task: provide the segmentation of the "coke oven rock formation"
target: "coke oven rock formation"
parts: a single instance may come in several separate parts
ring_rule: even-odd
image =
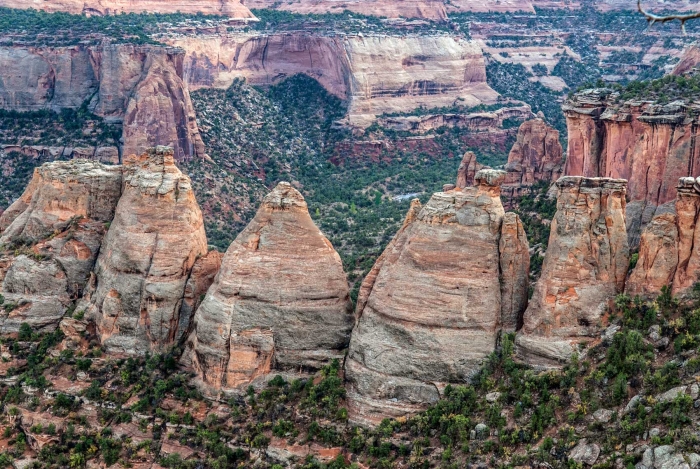
[[[509,202],[514,199],[530,192],[532,185],[541,181],[550,183],[556,181],[561,176],[563,169],[563,150],[559,140],[559,132],[550,126],[541,117],[524,122],[519,128],[516,141],[509,153],[508,162],[505,167],[506,173],[506,178],[502,186],[502,192]]]
[[[671,286],[673,294],[682,298],[689,296],[695,283],[700,280],[700,254],[696,251],[700,243],[700,180],[689,177],[679,179],[677,190],[678,196],[673,209],[654,217],[642,233],[638,261],[626,285],[626,293],[633,296],[656,297],[664,286]]]
[[[295,372],[319,368],[333,358],[342,359],[354,321],[350,305],[347,279],[339,256],[311,219],[304,197],[288,183],[281,182],[264,200],[255,217],[230,246],[223,259],[216,279],[196,313],[192,331],[187,342],[182,362],[196,370],[198,382],[208,391],[230,390],[247,385],[257,378],[263,377],[274,370]]]
[[[400,416],[419,411],[439,399],[440,389],[448,383],[464,383],[477,371],[483,359],[493,351],[501,329],[514,330],[527,300],[528,245],[516,214],[505,214],[501,203],[499,186],[505,175],[502,171],[481,170],[475,176],[477,186],[435,193],[425,207],[414,201],[403,225],[364,281],[358,298],[356,327],[353,333],[346,365],[350,418],[352,422],[364,425],[377,425],[383,418]]]
[[[133,155],[127,158],[123,166],[123,190],[112,222],[106,235],[96,264],[93,289],[87,297],[88,317],[94,318],[104,347],[113,352],[140,354],[153,350],[161,350],[177,341],[185,328],[180,321],[190,321],[181,311],[191,273],[198,258],[208,254],[202,214],[194,196],[189,178],[181,173],[174,163],[172,149],[159,147],[139,156]],[[192,305],[186,301],[185,310]],[[202,288],[189,287],[198,291]]]
[[[565,175],[619,178],[628,180],[627,229],[631,246],[636,247],[639,243],[641,231],[657,212],[658,207],[673,201],[676,197],[676,187],[678,178],[697,175],[700,170],[700,147],[695,140],[697,119],[687,116],[688,105],[678,102],[662,105],[638,101],[618,102],[617,94],[608,89],[595,89],[577,93],[562,106],[567,117],[568,137],[568,148]]]
[[[6,303],[16,307],[4,310],[0,322],[0,330],[5,333],[18,331],[20,324],[27,321],[35,330],[50,330],[55,328],[72,300],[82,294],[99,251],[106,224],[112,219],[121,191],[121,168],[79,159],[48,163],[36,169],[32,179],[23,194],[0,217],[0,290]]]
[[[578,343],[593,340],[599,332],[600,323],[609,301],[623,290],[629,263],[629,249],[625,227],[625,200],[627,181],[618,179],[604,178],[562,177],[555,183],[558,189],[557,212],[552,222],[549,242],[540,277],[524,316],[524,324],[516,339],[516,349],[520,358],[533,365],[543,367],[559,367],[578,348]]]

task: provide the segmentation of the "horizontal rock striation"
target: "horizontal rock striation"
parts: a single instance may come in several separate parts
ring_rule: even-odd
[[[0,318],[0,329],[4,332],[16,332],[24,321],[37,330],[55,329],[71,301],[81,295],[95,263],[108,222],[112,219],[121,193],[122,174],[120,168],[83,160],[73,160],[48,163],[36,169],[33,177],[23,195],[0,216],[0,290],[7,304],[15,307],[3,309],[4,313]]]
[[[141,46],[126,44],[110,44],[106,42],[98,46],[80,46],[49,48],[34,48],[18,46],[0,46],[0,108],[21,111],[48,109],[56,111],[66,108],[77,108],[87,102],[89,109],[109,122],[123,124],[124,154],[138,154],[155,145],[165,145],[173,147],[178,161],[204,155],[204,147],[197,126],[188,90],[182,79],[184,54],[181,50],[159,46]]]
[[[524,324],[515,340],[518,357],[533,365],[543,367],[557,367],[567,360],[577,348],[578,343],[589,341],[596,337],[608,303],[623,290],[629,263],[629,249],[625,227],[625,211],[626,181],[617,179],[570,177],[559,178],[556,184],[558,190],[557,211],[552,223],[550,237],[540,277],[524,316]]]
[[[348,399],[351,422],[363,425],[377,425],[383,418],[401,416],[418,411],[437,401],[443,385],[468,381],[478,369],[483,359],[494,350],[501,328],[513,330],[527,298],[527,274],[529,259],[527,244],[522,227],[514,214],[505,215],[500,199],[499,185],[504,177],[504,172],[483,169],[474,177],[478,186],[435,193],[425,207],[413,202],[404,224],[363,282],[357,305],[357,324],[353,333],[346,364]],[[505,291],[506,301],[501,300]]]
[[[577,93],[562,106],[567,117],[568,137],[568,153],[565,170],[566,175],[628,179],[627,229],[631,246],[637,247],[642,228],[651,220],[659,207],[676,199],[676,186],[679,178],[697,174],[700,169],[700,146],[696,145],[697,119],[688,116],[689,105],[682,102],[658,105],[640,101],[617,102],[617,94],[605,89],[596,89]]]
[[[638,295],[652,298],[658,295],[664,286],[670,286],[673,294],[682,298],[687,298],[691,296],[694,284],[700,280],[700,254],[696,251],[700,241],[700,181],[691,177],[679,179],[677,190],[678,195],[673,208],[654,217],[642,233],[638,261],[626,285],[626,292],[631,295]]]
[[[149,351],[160,351],[178,341],[189,320],[181,311],[184,300],[186,312],[192,303],[185,301],[188,280],[197,259],[208,254],[202,214],[194,196],[189,178],[181,173],[174,163],[172,149],[159,147],[139,156],[133,155],[127,158],[123,167],[123,191],[96,263],[94,288],[86,298],[88,316],[95,320],[98,333],[105,348],[114,353],[143,354]]]
[[[246,386],[258,378],[262,379],[273,371],[297,372],[318,369],[333,358],[342,359],[354,321],[350,305],[348,283],[338,254],[312,221],[302,195],[288,183],[282,182],[266,196],[255,217],[230,246],[221,263],[221,269],[195,316],[192,332],[187,340],[183,363],[193,368],[201,385],[208,392],[229,391]]]

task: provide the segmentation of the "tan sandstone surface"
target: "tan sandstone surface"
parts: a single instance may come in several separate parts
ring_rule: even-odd
[[[202,214],[194,196],[189,178],[183,175],[175,165],[171,148],[157,147],[140,156],[132,155],[123,164],[123,191],[96,264],[92,290],[85,298],[88,316],[94,319],[103,345],[109,351],[139,355],[152,350],[161,350],[177,341],[184,328],[179,325],[181,320],[190,320],[180,314],[189,276],[198,258],[208,254]]]
[[[311,219],[306,203],[300,193],[288,183],[281,182],[264,200],[255,217],[230,246],[222,261],[215,281],[195,315],[191,333],[187,341],[183,361],[197,373],[197,380],[208,391],[234,390],[274,371],[296,372],[319,368],[333,358],[342,359],[354,321],[350,305],[347,279],[339,256]]]
[[[36,169],[33,177],[22,196],[0,216],[0,291],[8,304],[16,304],[13,310],[3,310],[0,328],[5,332],[16,332],[24,321],[38,330],[55,328],[72,300],[80,295],[85,287],[99,251],[106,224],[112,219],[121,191],[121,168],[84,160],[73,160],[48,163]]]
[[[527,297],[527,267],[518,263],[529,262],[527,243],[516,217],[509,216],[505,227],[499,187],[504,172],[484,170],[475,176],[477,186],[436,193],[424,207],[414,201],[402,227],[364,281],[358,299],[356,328],[353,333],[346,365],[350,418],[352,422],[364,425],[375,425],[386,417],[398,417],[421,410],[439,398],[439,388],[451,382],[464,382],[476,372],[483,358],[493,351],[503,323],[507,329],[512,329],[516,314],[510,308],[520,309]],[[504,257],[506,302],[502,302],[500,270],[501,248],[509,252]]]
[[[556,184],[558,190],[557,211],[552,223],[550,238],[541,273],[524,316],[524,324],[516,338],[516,349],[519,357],[532,365],[544,367],[561,366],[577,349],[578,343],[589,341],[596,337],[609,302],[623,290],[629,263],[629,250],[625,225],[625,195],[626,180],[603,178],[561,177]]]

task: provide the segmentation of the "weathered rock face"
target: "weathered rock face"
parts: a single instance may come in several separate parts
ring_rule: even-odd
[[[694,284],[700,280],[700,254],[696,251],[700,241],[700,181],[689,177],[680,179],[677,187],[678,197],[675,203],[675,210],[655,216],[642,233],[638,262],[627,283],[626,292],[631,295],[640,295],[644,297],[656,297],[664,286],[671,286],[673,294],[682,298],[690,295]]]
[[[457,188],[463,189],[474,185],[475,180],[474,179],[476,174],[480,169],[489,168],[479,163],[478,163],[476,155],[472,151],[467,151],[464,155],[459,167],[457,176],[456,185]]]
[[[662,106],[638,102],[616,103],[616,95],[608,90],[596,89],[577,94],[564,105],[568,130],[568,154],[565,171],[566,175],[628,179],[627,229],[631,246],[637,246],[642,229],[656,213],[658,207],[673,201],[676,197],[676,183],[680,177],[692,176],[700,172],[700,148],[696,144],[694,127],[698,123],[687,117],[685,104],[677,102]]]
[[[509,215],[505,226],[499,187],[505,173],[484,169],[476,175],[477,186],[436,193],[423,208],[414,201],[403,225],[363,283],[358,300],[357,321],[346,362],[350,418],[355,424],[374,425],[386,417],[395,417],[419,411],[439,399],[439,388],[447,383],[464,382],[476,372],[483,358],[493,351],[503,322],[509,330],[517,323],[515,310],[521,309],[527,297],[527,286],[523,291],[521,280],[527,280],[527,266],[519,264],[529,261],[527,245],[522,228],[514,214]],[[504,281],[507,303],[501,301],[501,266],[505,267]]]
[[[523,315],[527,306],[528,297],[530,260],[529,245],[523,225],[517,214],[508,211],[504,216],[501,228],[501,235],[499,243],[500,263],[501,307],[501,320],[500,325],[502,330],[508,332],[514,332],[522,326]]]
[[[339,2],[324,0],[296,0],[284,3],[267,0],[247,0],[246,5],[253,9],[276,9],[304,14],[325,13],[341,13],[346,10],[365,15],[371,15],[392,18],[416,18],[438,20],[445,20],[447,17],[444,3],[439,0],[408,0],[390,1],[386,0],[374,1],[343,1]]]
[[[201,384],[209,391],[230,390],[246,385],[273,370],[290,371],[317,369],[334,357],[342,359],[354,321],[350,307],[348,286],[340,257],[311,220],[306,203],[300,193],[288,183],[280,183],[264,200],[256,216],[231,245],[224,257],[214,284],[196,313],[192,332],[188,338],[183,362],[194,369]]]
[[[603,178],[561,177],[556,184],[559,191],[556,214],[552,222],[550,239],[540,277],[524,316],[524,325],[516,339],[517,352],[520,358],[536,366],[555,367],[570,357],[578,343],[590,340],[596,336],[608,302],[618,293],[622,292],[629,263],[629,250],[625,228],[625,204],[626,180]]]
[[[524,121],[534,116],[529,105],[513,107],[505,107],[492,112],[480,112],[460,114],[432,114],[417,116],[400,116],[379,118],[378,121],[383,127],[398,131],[405,131],[421,133],[442,127],[455,127],[474,132],[484,132],[503,131],[504,120],[515,120]]]
[[[82,46],[51,48],[0,47],[0,108],[23,111],[43,109],[77,108],[90,99],[89,109],[110,122],[123,123],[124,154],[139,153],[154,145],[167,145],[173,147],[178,160],[204,155],[204,147],[199,134],[189,94],[182,79],[184,54],[181,50],[156,46],[115,45],[106,43],[99,46]]]
[[[96,260],[105,231],[105,223],[111,221],[120,196],[122,176],[120,168],[83,160],[48,163],[36,169],[33,178],[23,194],[0,218],[0,291],[8,304],[15,304],[15,308],[0,317],[1,328],[5,332],[16,332],[22,322],[27,322],[37,330],[55,329],[71,301],[82,293]],[[2,246],[11,248],[6,252],[2,252]]]
[[[242,19],[254,18],[251,12],[241,2],[234,0],[150,0],[143,1],[123,0],[18,0],[0,0],[0,7],[23,9],[31,8],[51,12],[65,12],[73,14],[102,15],[113,15],[125,13],[179,13],[192,14],[199,13],[215,15],[224,15]]]
[[[533,184],[541,181],[554,182],[560,177],[563,170],[563,152],[559,139],[559,132],[551,127],[541,117],[524,122],[519,128],[516,141],[509,154],[508,162],[505,167],[506,173],[506,179],[501,190],[508,200],[521,196],[529,192]]]
[[[183,175],[174,164],[172,150],[159,146],[140,156],[133,155],[127,158],[123,167],[123,190],[112,222],[103,243],[95,270],[95,287],[87,298],[88,317],[94,317],[103,345],[110,351],[137,354],[152,350],[161,350],[175,342],[186,326],[180,323],[189,320],[181,311],[186,294],[188,280],[198,257],[207,256],[207,245],[201,212],[193,194],[189,178]]]
[[[244,34],[221,35],[216,37],[184,36],[168,39],[169,43],[186,51],[185,78],[192,89],[212,86],[227,88],[236,77],[242,77],[254,84],[271,84],[294,74],[303,73],[315,78],[331,93],[349,100],[348,125],[366,127],[380,114],[407,111],[423,106],[427,108],[452,105],[458,97],[466,106],[495,102],[497,95],[486,83],[485,60],[477,42],[446,36],[318,36],[305,33],[291,33],[260,36]]]

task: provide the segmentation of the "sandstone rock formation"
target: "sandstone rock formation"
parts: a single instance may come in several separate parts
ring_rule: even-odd
[[[673,294],[682,298],[691,295],[694,284],[700,280],[700,255],[697,251],[697,247],[700,243],[700,180],[689,177],[679,179],[677,190],[678,196],[673,210],[655,216],[642,233],[638,261],[627,283],[626,292],[631,295],[639,295],[653,298],[659,294],[663,286],[671,286]]]
[[[0,320],[2,332],[17,332],[21,323],[26,322],[38,330],[55,328],[72,300],[79,296],[85,287],[98,254],[107,223],[112,219],[121,191],[122,169],[85,160],[73,160],[48,163],[36,169],[32,179],[22,196],[0,216],[0,291],[8,305],[15,305],[6,310]],[[3,247],[10,248],[3,253]]]
[[[330,92],[350,102],[346,125],[365,127],[370,125],[378,115],[385,113],[406,112],[421,106],[428,108],[453,105],[456,99],[466,106],[495,102],[498,95],[486,83],[485,59],[477,42],[449,36],[339,36],[311,35],[307,33],[287,33],[252,37],[248,34],[223,34],[215,36],[184,35],[166,40],[172,45],[186,50],[184,77],[192,89],[213,86],[226,89],[236,77],[246,78],[251,84],[271,84],[294,74],[303,73],[315,78]]]
[[[51,12],[65,12],[73,14],[102,15],[113,15],[125,13],[173,13],[194,14],[198,13],[214,15],[224,15],[240,19],[254,19],[254,15],[239,0],[147,0],[143,1],[123,0],[0,0],[0,7],[23,9],[31,8]]]
[[[154,145],[168,145],[174,148],[178,160],[204,155],[204,147],[199,134],[188,90],[182,79],[184,54],[181,50],[159,46],[103,43],[99,46],[81,46],[49,48],[38,48],[7,46],[0,47],[0,108],[24,111],[43,109],[77,108],[90,99],[89,109],[110,122],[123,123],[124,154],[139,153]]]
[[[103,345],[108,351],[137,354],[152,350],[161,350],[177,341],[185,326],[181,326],[181,321],[190,321],[181,312],[186,294],[188,279],[198,258],[208,254],[202,215],[192,190],[190,180],[175,166],[171,148],[159,147],[139,156],[133,155],[127,158],[123,167],[123,191],[96,263],[94,289],[86,298],[88,317],[94,318]]]
[[[519,128],[517,138],[509,154],[508,161],[505,167],[506,173],[506,178],[501,190],[508,200],[512,200],[529,192],[533,184],[542,181],[549,183],[557,180],[561,175],[563,168],[563,152],[559,139],[559,132],[551,127],[541,117],[524,122]]]
[[[482,169],[488,169],[488,167],[478,163],[475,153],[471,151],[467,151],[464,155],[459,167],[457,176],[456,185],[457,188],[463,189],[474,185],[476,173]]]
[[[503,131],[504,121],[525,121],[533,116],[530,105],[525,105],[507,106],[494,111],[457,114],[450,113],[444,114],[430,114],[418,116],[402,116],[384,117],[377,119],[381,126],[396,131],[405,131],[422,133],[442,127],[457,127],[473,132],[484,132]]]
[[[255,217],[230,246],[222,261],[220,271],[195,316],[192,331],[187,341],[183,362],[196,371],[198,381],[209,391],[230,390],[246,385],[274,370],[295,372],[301,370],[317,369],[334,357],[342,359],[354,321],[350,306],[348,285],[340,258],[329,242],[313,223],[302,195],[288,183],[282,182],[267,196]]]
[[[617,95],[609,90],[597,89],[578,93],[564,105],[568,130],[568,153],[565,170],[565,175],[620,178],[628,180],[627,229],[631,246],[638,246],[642,228],[652,219],[658,207],[673,201],[676,197],[676,183],[680,177],[696,175],[700,169],[700,149],[695,140],[697,122],[686,114],[688,106],[681,102],[660,105],[631,101],[617,104]]]
[[[475,177],[477,186],[436,193],[423,208],[415,200],[403,225],[363,283],[358,300],[356,328],[353,333],[346,365],[350,417],[352,422],[364,425],[375,425],[386,417],[397,417],[415,412],[438,400],[440,388],[448,383],[465,382],[477,371],[483,358],[493,351],[502,326],[512,330],[518,322],[516,310],[520,310],[527,298],[527,266],[529,262],[527,243],[516,215],[510,213],[505,224],[499,188],[504,176],[502,171],[482,170]],[[507,295],[506,301],[502,302],[502,290]],[[501,266],[505,272],[501,280]]]
[[[561,177],[556,184],[558,189],[557,212],[552,222],[550,239],[540,277],[524,316],[524,324],[516,339],[517,352],[520,358],[536,366],[555,367],[567,360],[576,349],[579,342],[589,341],[597,336],[602,319],[609,301],[618,293],[622,292],[629,264],[629,250],[625,225],[625,210],[626,180],[601,178]]]

